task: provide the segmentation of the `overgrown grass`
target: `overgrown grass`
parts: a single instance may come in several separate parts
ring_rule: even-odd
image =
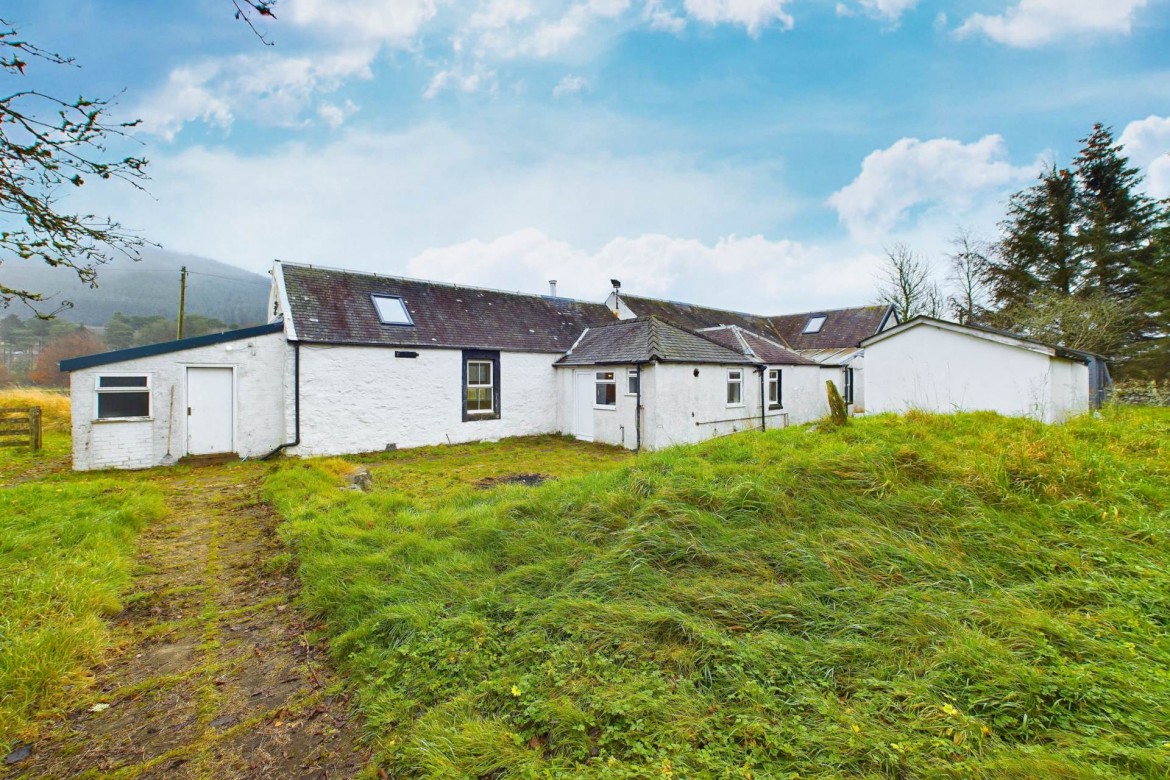
[[[42,423],[44,432],[67,433],[71,430],[70,405],[69,392],[30,387],[12,387],[0,389],[0,408],[7,407],[23,408],[36,406],[42,408]]]
[[[337,489],[339,463],[287,463],[269,479],[267,492],[288,520],[282,530],[299,555],[304,603],[327,619],[335,657],[354,682],[386,770],[394,777],[431,778],[1170,777],[1170,411],[1120,410],[1055,428],[988,414],[865,418],[835,433],[800,429],[748,434],[642,457],[632,465],[526,489],[440,492],[440,501],[403,489],[360,495]],[[379,485],[395,481],[392,461],[378,471]],[[427,453],[441,473],[443,450]]]
[[[163,499],[158,489],[129,475],[118,477],[59,473],[67,469],[68,433],[56,432],[62,423],[68,431],[68,397],[39,391],[29,394],[7,390],[0,393],[0,406],[41,405],[54,432],[45,435],[45,452],[32,453],[23,448],[0,448],[0,487],[0,518],[0,757],[30,729],[30,718],[39,710],[63,704],[87,682],[86,674],[115,639],[104,618],[120,609],[119,598],[129,583],[136,534],[146,523],[163,515]]]

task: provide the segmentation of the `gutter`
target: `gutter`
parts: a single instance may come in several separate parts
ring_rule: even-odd
[[[756,368],[760,376],[760,389],[761,393],[760,397],[761,407],[761,432],[766,432],[766,421],[767,405],[765,381],[766,367],[760,366]]]
[[[635,453],[640,452],[641,447],[642,429],[642,364],[638,362],[635,366],[636,370],[637,386],[635,420],[636,442]]]
[[[294,412],[295,426],[294,430],[295,436],[293,441],[280,445],[259,459],[265,461],[271,459],[287,448],[299,446],[301,442],[301,414],[300,391],[300,349],[301,345],[299,341],[294,341]]]

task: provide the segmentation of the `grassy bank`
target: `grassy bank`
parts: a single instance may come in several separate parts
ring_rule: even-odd
[[[299,555],[306,604],[328,620],[333,652],[358,689],[362,707],[392,777],[778,778],[797,777],[1167,777],[1170,756],[1170,412],[1138,409],[1056,427],[986,415],[865,419],[834,433],[798,429],[743,435],[639,458],[631,465],[529,488],[441,492],[435,501],[411,493],[409,475],[382,465],[372,494],[338,491],[340,462],[288,463],[269,479],[268,492],[288,521],[283,530]]]
[[[105,618],[119,609],[119,598],[129,583],[136,534],[145,523],[162,515],[164,506],[159,491],[130,475],[115,477],[66,474],[67,431],[68,397],[35,398],[6,391],[0,394],[0,406],[23,406],[34,400],[46,408],[46,423],[54,432],[46,435],[46,452],[31,453],[22,448],[0,448],[0,758],[28,730],[30,718],[37,710],[65,703],[77,686],[85,685],[87,672],[114,640]]]

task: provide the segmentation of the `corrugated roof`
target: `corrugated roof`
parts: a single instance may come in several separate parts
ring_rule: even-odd
[[[425,281],[284,263],[281,269],[296,337],[305,342],[397,346],[465,348],[559,353],[568,350],[586,328],[614,322],[614,316],[607,306],[564,298],[513,293]],[[372,295],[401,296],[414,324],[409,325],[383,325],[372,301]]]
[[[632,312],[639,317],[655,317],[678,328],[690,331],[694,331],[725,325],[734,325],[758,333],[769,333],[774,330],[767,317],[682,303],[622,294],[621,299]]]
[[[87,368],[177,352],[190,349],[251,338],[283,331],[284,323],[280,320],[267,324],[241,329],[192,337],[171,341],[88,355],[60,361],[59,367],[62,372],[70,372]]]
[[[864,340],[877,334],[882,326],[892,314],[892,307],[885,305],[872,306],[784,315],[769,318],[771,326],[784,342],[794,350],[818,350],[857,347]],[[826,316],[823,327],[816,333],[807,334],[803,332],[812,317]]]
[[[557,365],[613,365],[643,363],[652,361],[682,363],[715,364],[754,364],[758,362],[708,339],[673,326],[653,317],[627,320],[591,329],[585,332],[569,354],[557,361]]]
[[[702,330],[698,334],[723,346],[756,358],[756,362],[772,365],[818,365],[815,361],[786,348],[776,342],[736,326],[728,326],[719,328]]]

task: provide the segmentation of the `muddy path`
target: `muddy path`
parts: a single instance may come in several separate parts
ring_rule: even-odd
[[[366,764],[348,703],[313,637],[313,628],[295,608],[296,582],[280,554],[285,552],[274,532],[279,519],[259,497],[264,468],[256,463],[170,472],[150,479],[165,491],[170,510],[168,518],[146,529],[141,536],[134,592],[127,598],[125,610],[113,619],[125,641],[104,666],[94,671],[94,688],[67,717],[45,725],[46,738],[34,745],[27,759],[8,767],[0,766],[0,777],[55,778],[343,778],[356,776]]]

